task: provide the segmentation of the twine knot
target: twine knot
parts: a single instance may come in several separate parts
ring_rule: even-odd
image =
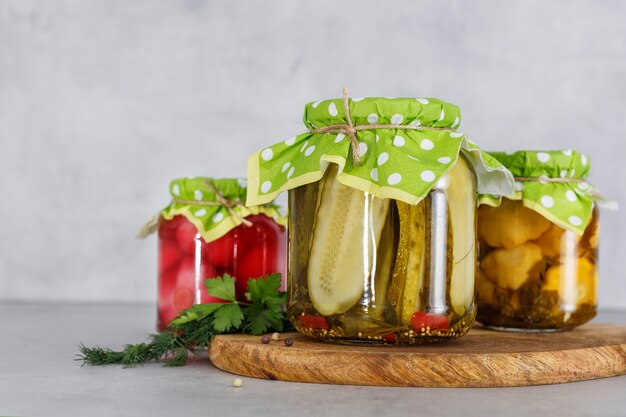
[[[242,205],[244,203],[239,199],[231,200],[226,198],[217,188],[214,184],[212,180],[206,180],[206,182],[209,187],[214,193],[219,203],[223,206],[227,208],[227,210],[231,216],[236,218],[243,224],[247,227],[252,226],[252,223],[237,213],[233,208],[238,205]]]

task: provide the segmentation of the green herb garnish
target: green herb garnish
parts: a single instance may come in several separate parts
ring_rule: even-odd
[[[185,310],[171,322],[167,329],[156,334],[150,334],[147,343],[126,345],[121,352],[99,347],[87,347],[81,343],[79,347],[80,353],[77,359],[91,365],[121,364],[125,367],[133,367],[149,361],[165,360],[164,366],[178,366],[185,365],[189,357],[189,353],[198,356],[216,334],[248,332],[256,336],[270,331],[280,331],[291,330],[291,326],[283,309],[286,299],[286,293],[279,291],[281,283],[281,274],[274,274],[261,278],[249,280],[246,296],[248,303],[238,302],[235,297],[234,279],[227,274],[222,277],[207,279],[205,283],[209,295],[228,301],[224,303],[211,303],[195,305]]]

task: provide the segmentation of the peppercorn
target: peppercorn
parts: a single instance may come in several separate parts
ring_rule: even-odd
[[[269,335],[265,335],[261,337],[261,343],[265,344],[269,344],[271,339]]]
[[[286,346],[290,346],[293,345],[294,341],[292,338],[288,337],[284,339],[284,343]]]

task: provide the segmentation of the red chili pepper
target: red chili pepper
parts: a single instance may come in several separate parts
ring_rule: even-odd
[[[302,325],[311,328],[327,330],[329,329],[329,325],[324,317],[315,315],[305,314],[300,316],[300,321]]]
[[[434,314],[430,314],[423,312],[416,312],[411,319],[411,323],[414,329],[418,331],[422,331],[420,329],[429,327],[431,331],[434,330],[449,330],[449,320],[446,315]]]
[[[385,335],[381,338],[387,342],[392,343],[396,343],[397,339],[395,333],[390,333]]]

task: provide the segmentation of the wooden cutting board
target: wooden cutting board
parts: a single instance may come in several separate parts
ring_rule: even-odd
[[[490,387],[521,386],[564,383],[626,374],[626,326],[607,324],[588,324],[569,332],[551,333],[515,333],[499,332],[475,328],[463,337],[447,343],[407,347],[395,346],[354,346],[320,342],[297,333],[281,334],[281,341],[262,344],[259,336],[241,335],[228,335],[216,336],[210,345],[209,356],[214,365],[225,371],[244,376],[287,381],[339,384],[383,386],[446,387]],[[285,346],[282,339],[288,336],[295,340],[292,346]]]

